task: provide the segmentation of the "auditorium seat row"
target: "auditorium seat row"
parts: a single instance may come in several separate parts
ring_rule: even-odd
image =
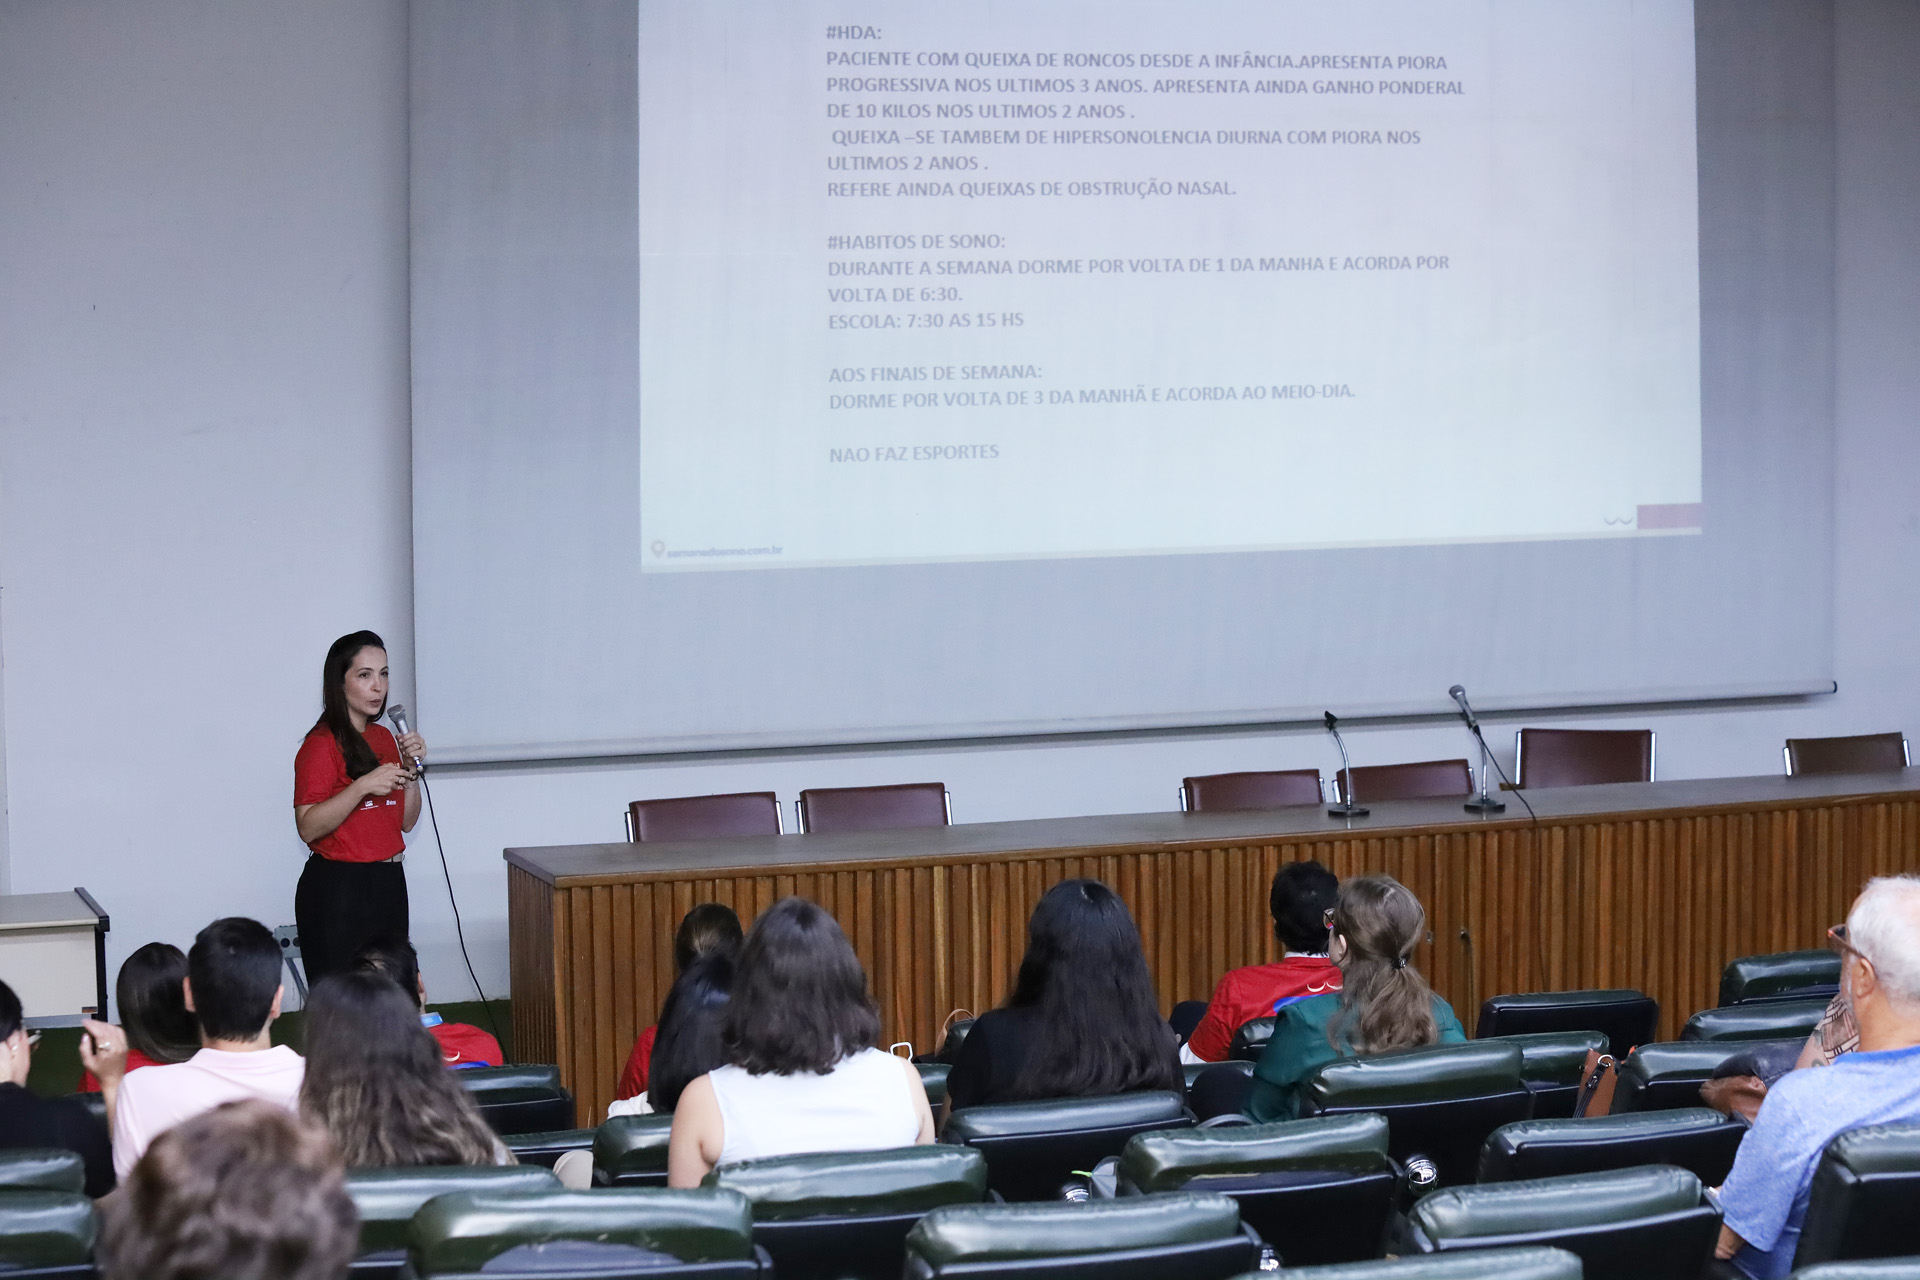
[[[1703,1188],[1714,1172],[1641,1158],[1696,1157],[1743,1126],[1710,1114],[1522,1124],[1501,1130],[1483,1154],[1483,1171],[1502,1175],[1412,1198],[1387,1117],[1354,1114],[1254,1126],[1144,1130],[1125,1142],[1110,1182],[1088,1203],[989,1204],[994,1158],[978,1146],[947,1144],[880,1152],[788,1157],[721,1167],[698,1192],[632,1187],[569,1193],[541,1167],[353,1170],[348,1183],[362,1220],[357,1276],[627,1275],[777,1276],[784,1280],[901,1276],[964,1277],[1181,1275],[1224,1278],[1255,1269],[1269,1249],[1290,1266],[1376,1258],[1383,1250],[1418,1255],[1549,1245],[1579,1256],[1590,1280],[1642,1277],[1694,1280],[1711,1250],[1720,1215]],[[1920,1193],[1920,1125],[1858,1129],[1834,1140],[1817,1167],[1797,1259],[1800,1265],[1913,1253],[1920,1237],[1906,1210]],[[78,1156],[59,1151],[0,1155],[0,1268],[21,1276],[89,1275],[96,1227]]]
[[[1579,730],[1524,728],[1517,733],[1516,782],[1523,789],[1653,780],[1655,773],[1655,733],[1650,730]],[[938,827],[952,823],[950,796],[942,783],[802,790],[794,805],[797,831],[819,833]],[[629,841],[649,842],[784,834],[783,809],[772,791],[632,801],[625,812]],[[1184,778],[1179,795],[1182,811],[1256,810],[1320,804],[1324,798],[1317,768],[1204,775]],[[1337,772],[1333,789],[1336,800],[1386,801],[1468,796],[1475,785],[1468,759],[1455,758],[1354,768]],[[1786,775],[1874,772],[1907,767],[1911,760],[1904,734],[1786,740]]]

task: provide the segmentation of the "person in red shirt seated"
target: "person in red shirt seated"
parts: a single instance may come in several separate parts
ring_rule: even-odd
[[[417,953],[408,939],[388,936],[369,942],[354,955],[353,970],[383,973],[395,981],[419,1008],[422,1024],[439,1044],[443,1063],[454,1069],[503,1065],[504,1056],[495,1036],[475,1026],[445,1022],[438,1013],[426,1012],[424,983],[418,969]]]
[[[1328,959],[1329,933],[1326,913],[1338,902],[1338,879],[1316,860],[1283,865],[1272,881],[1269,904],[1275,938],[1286,951],[1281,961],[1231,970],[1220,980],[1201,1019],[1181,1053],[1182,1063],[1199,1064],[1226,1060],[1233,1034],[1249,1020],[1276,1015],[1281,1008],[1295,1001],[1342,990],[1341,971]]]
[[[185,1005],[183,983],[187,973],[187,957],[176,947],[164,942],[152,942],[137,949],[123,963],[117,975],[115,991],[116,1007],[128,1042],[127,1073],[142,1067],[185,1062],[200,1050],[199,1024]],[[102,1085],[92,1072],[83,1070],[79,1092],[100,1092]]]
[[[741,923],[733,908],[710,902],[696,905],[682,920],[676,932],[674,946],[676,976],[685,972],[694,960],[722,948],[730,955],[738,950],[744,935]],[[657,1023],[641,1031],[622,1072],[616,1091],[616,1100],[635,1099],[649,1090],[649,1064],[659,1027]]]

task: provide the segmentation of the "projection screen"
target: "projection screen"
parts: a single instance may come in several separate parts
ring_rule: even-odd
[[[1815,47],[1831,33],[1803,8],[1645,0],[1027,5],[653,0],[545,5],[417,0],[413,10],[413,318],[417,686],[441,759],[496,760],[1234,723],[1439,710],[1457,680],[1489,708],[1824,692],[1830,685],[1832,84]]]

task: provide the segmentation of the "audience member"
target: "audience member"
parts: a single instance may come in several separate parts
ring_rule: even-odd
[[[197,1021],[202,1048],[184,1063],[146,1067],[123,1079],[125,1058],[105,1070],[93,1061],[88,1062],[108,1095],[116,1171],[123,1179],[157,1136],[181,1122],[228,1101],[255,1097],[293,1109],[301,1083],[303,1063],[292,1049],[270,1043],[270,1025],[279,1015],[282,995],[280,947],[269,930],[252,919],[231,917],[216,920],[200,932],[189,953],[183,1000]]]
[[[1285,949],[1281,961],[1231,970],[1219,980],[1202,1018],[1181,1050],[1181,1060],[1191,1065],[1226,1060],[1234,1033],[1249,1020],[1276,1015],[1283,1006],[1297,1000],[1341,990],[1341,972],[1327,956],[1330,935],[1325,912],[1336,904],[1339,880],[1320,863],[1312,860],[1285,864],[1272,879],[1269,904],[1274,938]]]
[[[1388,875],[1370,875],[1345,881],[1330,914],[1330,957],[1342,972],[1342,991],[1298,1000],[1279,1009],[1275,1030],[1257,1065],[1248,1111],[1258,1121],[1293,1119],[1296,1114],[1298,1088],[1321,1067],[1341,1057],[1466,1039],[1450,1005],[1433,992],[1410,959],[1427,932],[1425,911],[1412,892]]]
[[[306,1068],[298,1105],[303,1116],[325,1127],[349,1167],[507,1164],[514,1159],[482,1118],[467,1089],[443,1067],[441,1049],[419,1021],[415,1000],[382,973],[365,970],[332,975],[313,988],[306,1012]]]
[[[728,1062],[721,1035],[735,968],[732,949],[722,947],[696,959],[680,975],[666,998],[652,1052],[648,1092],[638,1097],[611,1101],[606,1117],[673,1112],[687,1084]],[[584,1189],[592,1185],[593,1162],[590,1151],[568,1151],[558,1156],[553,1172],[569,1188]]]
[[[26,1086],[31,1067],[32,1041],[24,1026],[22,1004],[11,987],[0,980],[0,1148],[62,1148],[79,1154],[85,1162],[87,1194],[99,1198],[114,1187],[114,1171],[107,1130],[81,1102],[70,1099],[48,1100],[35,1095]]]
[[[673,1112],[687,1084],[728,1061],[721,1037],[736,968],[732,951],[723,948],[694,960],[676,981],[665,1002],[649,1068],[648,1109],[654,1112]]]
[[[116,979],[115,997],[121,1026],[128,1044],[126,1072],[148,1066],[181,1063],[194,1055],[200,1047],[197,1024],[185,1004],[183,984],[188,971],[186,957],[178,948],[163,942],[151,942],[137,949],[123,962]],[[101,1091],[101,1084],[91,1071],[82,1069],[80,1092]]]
[[[1842,992],[1857,1028],[1858,1046],[1823,1069],[1791,1071],[1772,1083],[1719,1194],[1724,1220],[1716,1255],[1758,1280],[1787,1276],[1792,1267],[1815,1169],[1827,1144],[1844,1131],[1866,1125],[1920,1121],[1920,877],[1904,876],[1872,879],[1854,903],[1846,923],[1829,932],[1842,954]]]
[[[438,1044],[444,1065],[457,1069],[501,1065],[505,1057],[495,1037],[477,1026],[446,1022],[440,1014],[426,1011],[426,995],[423,978],[419,972],[417,952],[407,938],[389,935],[370,942],[355,954],[352,964],[355,971],[372,971],[387,975],[412,999],[421,1024]]]
[[[1184,1084],[1174,1033],[1161,1016],[1136,928],[1122,900],[1097,879],[1071,879],[1055,885],[1041,899],[1030,917],[1027,946],[1012,993],[1005,1005],[978,1018],[960,1048],[948,1077],[948,1113],[977,1104],[1061,1097],[1094,1096],[1146,1090],[1180,1090]]]
[[[682,920],[676,932],[673,950],[676,975],[683,974],[697,958],[716,951],[724,951],[730,955],[737,951],[743,936],[740,919],[733,909],[722,904],[709,902],[696,905]],[[660,1026],[657,1022],[641,1031],[625,1065],[616,1089],[616,1099],[632,1099],[648,1092],[650,1063]]]
[[[274,1104],[255,1100],[222,1104],[161,1134],[126,1178],[120,1192],[104,1203],[97,1259],[102,1280],[341,1280],[358,1246],[358,1216],[344,1184],[342,1161],[323,1132]]]
[[[913,1065],[875,1048],[880,1023],[861,964],[837,923],[818,904],[789,896],[758,918],[742,945],[721,1036],[728,1063],[692,1080],[680,1095],[670,1135],[669,1186],[694,1188],[717,1165],[749,1159],[812,1152],[872,1150],[932,1142],[935,1130],[925,1090]]]

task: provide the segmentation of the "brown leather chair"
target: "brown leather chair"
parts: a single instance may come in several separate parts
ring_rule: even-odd
[[[782,834],[779,803],[774,792],[755,792],[631,801],[627,810],[628,838],[633,842],[653,842]]]
[[[800,831],[817,833],[939,827],[951,824],[950,798],[942,782],[882,786],[802,790],[796,805]]]
[[[1516,785],[1523,789],[1653,780],[1656,738],[1652,730],[1579,730],[1524,728],[1518,732]]]
[[[1818,738],[1786,739],[1784,749],[1786,774],[1790,777],[1806,774],[1827,774],[1881,772],[1909,767],[1911,763],[1907,740],[1901,732]]]
[[[1473,794],[1474,784],[1469,761],[1463,758],[1352,768],[1352,782],[1360,798],[1366,802],[1409,799],[1455,797]],[[1348,771],[1342,770],[1335,776],[1340,802],[1348,802]]]
[[[1181,791],[1182,810],[1190,812],[1229,810],[1253,810],[1319,804],[1323,799],[1318,769],[1285,771],[1245,772],[1184,778]]]

